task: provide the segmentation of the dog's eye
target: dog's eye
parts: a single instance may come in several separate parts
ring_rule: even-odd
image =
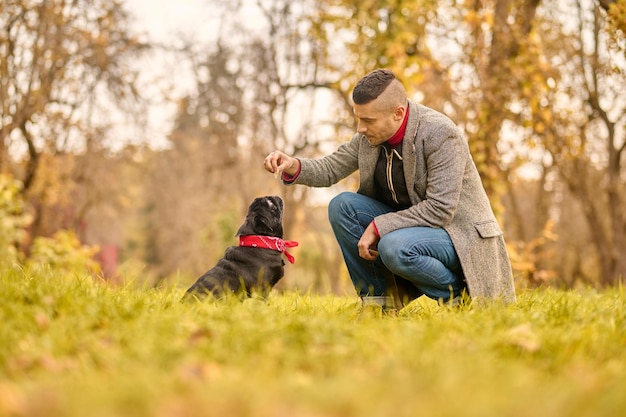
[[[281,206],[280,204],[276,204],[276,202],[271,199],[267,199],[266,201],[270,210],[270,213],[274,216],[279,217],[281,213]]]

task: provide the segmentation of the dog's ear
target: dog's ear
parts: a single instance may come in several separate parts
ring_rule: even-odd
[[[265,213],[262,215],[256,215],[254,221],[254,225],[255,223],[254,229],[260,232],[266,233],[269,235],[273,235],[279,230],[277,230],[281,225],[275,219]]]
[[[246,216],[244,222],[237,231],[235,235],[236,237],[248,235],[253,235],[258,234],[256,230],[256,213],[258,205],[260,204],[261,198],[255,198],[248,208]]]
[[[283,233],[282,224],[267,216],[255,214],[250,214],[246,219],[245,223],[240,227],[236,234],[236,237],[248,235],[265,235],[269,236],[282,237]]]
[[[238,230],[235,235],[236,237],[248,235],[253,235],[255,234],[254,229],[254,219],[250,218],[253,217],[252,215],[248,215],[246,218],[245,222],[242,224]]]

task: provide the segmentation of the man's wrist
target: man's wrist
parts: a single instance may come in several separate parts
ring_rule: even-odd
[[[377,238],[380,239],[380,235],[377,227],[374,220],[371,223],[373,227],[374,232]]]
[[[301,171],[301,164],[299,160],[300,159],[294,158],[295,161],[297,165],[297,169],[295,170],[294,174],[290,174],[285,171],[283,172],[282,177],[283,181],[284,181],[288,183],[295,181],[296,179],[299,175]]]

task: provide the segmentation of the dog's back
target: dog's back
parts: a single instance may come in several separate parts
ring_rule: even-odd
[[[186,292],[185,299],[193,297],[200,298],[209,294],[218,297],[231,293],[244,295],[248,296],[256,292],[266,295],[271,289],[284,275],[284,262],[280,252],[260,248],[246,247],[228,247],[224,257],[219,260],[215,266],[203,274]]]

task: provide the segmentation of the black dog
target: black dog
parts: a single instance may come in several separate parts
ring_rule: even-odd
[[[248,297],[255,293],[265,296],[284,275],[284,263],[282,256],[283,252],[290,262],[294,262],[293,257],[286,251],[286,247],[297,246],[297,242],[283,240],[283,228],[282,224],[283,210],[283,200],[277,196],[266,196],[255,199],[249,207],[245,221],[236,234],[239,239],[239,247],[231,246],[226,249],[224,257],[219,260],[215,266],[203,274],[187,291],[183,299],[200,298],[209,294],[218,297],[231,293]]]

